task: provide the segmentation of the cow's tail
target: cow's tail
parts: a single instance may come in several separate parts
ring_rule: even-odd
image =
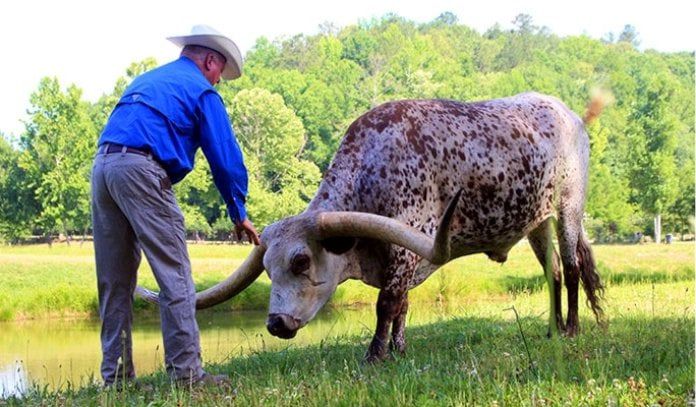
[[[598,90],[593,91],[590,101],[588,104],[585,114],[583,118],[583,122],[586,126],[593,122],[596,118],[600,116],[605,107],[613,102],[614,99],[612,94],[606,90]]]
[[[603,309],[600,304],[604,296],[604,287],[597,272],[595,263],[591,248],[582,230],[578,239],[577,250],[577,254],[580,277],[582,281],[584,290],[586,294],[588,305],[592,310],[595,316],[597,323],[601,326],[606,326]]]

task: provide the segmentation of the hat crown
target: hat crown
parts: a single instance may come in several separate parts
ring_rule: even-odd
[[[218,31],[212,27],[202,24],[198,24],[200,25],[194,25],[191,30],[191,34],[189,35],[215,35],[222,36],[222,34]]]
[[[208,25],[201,24],[192,26],[190,34],[171,37],[166,38],[178,46],[183,47],[187,45],[197,45],[212,49],[222,54],[226,60],[226,64],[222,74],[223,79],[234,79],[239,77],[242,73],[243,58],[236,44],[226,36]]]

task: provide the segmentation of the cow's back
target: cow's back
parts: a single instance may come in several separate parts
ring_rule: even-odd
[[[527,93],[508,98],[474,103],[463,103],[446,100],[408,100],[392,102],[379,106],[357,119],[349,128],[309,210],[350,210],[376,213],[401,220],[432,234],[444,207],[458,189],[465,189],[453,225],[453,243],[484,251],[491,243],[516,242],[552,212],[556,180],[568,155],[572,154],[581,121],[557,99],[534,93]]]

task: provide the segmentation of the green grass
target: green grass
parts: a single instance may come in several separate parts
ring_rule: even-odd
[[[3,245],[0,249],[0,320],[9,320],[63,316],[97,316],[96,283],[92,246],[88,242],[82,246],[73,242],[72,246],[55,245],[51,248],[45,245],[10,247]],[[410,299],[413,303],[449,302],[455,304],[474,301],[479,297],[502,296],[545,290],[545,282],[541,270],[528,245],[522,242],[511,251],[508,262],[503,265],[491,262],[483,255],[470,256],[453,261],[437,272],[421,286],[411,292]],[[671,245],[614,245],[594,247],[600,275],[607,286],[690,281],[694,280],[694,252],[692,243],[678,243]],[[199,290],[209,287],[227,276],[240,265],[250,250],[250,246],[220,245],[193,245],[189,246],[195,283]],[[240,310],[266,310],[270,289],[270,281],[263,275],[251,287],[230,301],[215,307],[213,311]],[[349,281],[340,286],[330,304],[339,307],[373,304],[378,291],[356,281]],[[144,259],[139,272],[139,283],[151,289],[158,289],[148,264]],[[136,309],[140,312],[156,314],[156,307],[137,300]]]
[[[173,388],[162,372],[139,379],[148,390],[103,391],[96,385],[78,389],[67,386],[59,391],[33,387],[23,399],[0,400],[0,405],[278,405],[512,405],[684,405],[694,397],[694,253],[692,244],[682,243],[671,245],[593,246],[599,269],[607,287],[604,307],[610,322],[606,331],[597,327],[587,306],[580,306],[582,332],[577,338],[546,339],[548,297],[540,269],[526,244],[517,245],[503,267],[478,255],[452,262],[411,293],[410,315],[433,313],[440,316],[425,324],[408,323],[406,332],[409,348],[406,354],[375,366],[362,364],[362,358],[371,337],[371,326],[362,333],[337,337],[308,345],[295,345],[290,340],[285,348],[233,354],[224,363],[207,366],[208,370],[232,375],[235,388],[228,390],[214,388],[189,392]],[[0,276],[5,283],[0,290],[1,302],[10,297],[8,310],[13,317],[89,313],[94,304],[94,274],[90,247],[53,247],[0,248]],[[190,246],[196,280],[201,288],[216,281],[241,262],[248,247]],[[340,307],[374,303],[377,291],[357,282],[349,282],[340,287],[330,306]],[[265,307],[268,300],[268,281],[265,277],[239,298],[219,306],[217,310]],[[143,283],[155,288],[146,266],[141,271]],[[41,300],[39,304],[30,304],[22,296]],[[77,297],[71,296],[71,288],[85,293]],[[520,315],[519,327],[512,306]],[[139,312],[149,313],[147,306]]]
[[[536,405],[684,405],[693,393],[694,373],[694,330],[692,282],[680,282],[651,285],[629,285],[614,288],[607,299],[607,311],[612,316],[607,331],[598,329],[586,311],[581,321],[584,330],[577,338],[546,339],[546,318],[540,316],[546,303],[545,293],[525,294],[503,300],[489,300],[451,309],[438,304],[429,309],[414,307],[413,312],[442,312],[442,320],[433,323],[407,327],[408,353],[376,366],[362,364],[362,357],[370,338],[369,334],[340,337],[304,347],[294,347],[290,341],[286,349],[230,355],[229,362],[208,366],[208,371],[230,374],[235,385],[232,390],[206,389],[190,392],[174,389],[162,373],[142,378],[141,383],[150,390],[102,391],[98,386],[54,392],[37,388],[30,390],[23,400],[8,399],[5,404],[62,405],[291,405],[313,406],[326,405]],[[513,304],[520,315],[520,331],[512,311],[505,309]],[[529,345],[528,354],[521,335]]]
[[[75,242],[71,246],[54,244],[51,249],[46,245],[18,246],[0,246],[0,279],[3,283],[0,287],[0,320],[14,320],[30,318],[77,316],[97,316],[96,278],[92,243],[86,243],[81,246]],[[250,246],[216,245],[190,245],[195,280],[199,289],[212,285],[226,276],[242,262],[250,250]],[[156,290],[156,283],[147,262],[143,259],[139,272],[139,283]],[[250,294],[259,288],[253,287],[249,292],[241,296],[238,307],[254,309],[264,306],[261,298],[253,298],[254,303],[250,303]],[[138,300],[135,307],[143,312],[156,311],[153,307]]]

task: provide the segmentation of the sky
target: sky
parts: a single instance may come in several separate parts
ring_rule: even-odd
[[[610,33],[618,34],[627,23],[637,28],[641,49],[654,49],[666,52],[695,50],[696,27],[692,5],[683,0],[664,0],[657,2],[602,0],[521,0],[513,1],[491,0],[476,2],[464,0],[383,0],[313,1],[305,0],[283,1],[249,0],[242,1],[122,0],[115,1],[89,0],[9,0],[0,4],[0,49],[3,54],[0,78],[0,132],[10,137],[19,135],[23,130],[31,93],[35,91],[42,77],[56,77],[63,87],[73,84],[82,89],[84,99],[94,102],[104,93],[110,93],[116,81],[131,63],[153,56],[160,65],[176,58],[180,50],[165,37],[186,34],[194,24],[207,24],[226,34],[236,42],[243,55],[252,48],[257,38],[265,37],[271,40],[290,37],[300,33],[311,35],[318,33],[320,24],[330,23],[339,28],[393,13],[418,23],[430,22],[445,11],[455,13],[459,22],[483,33],[497,22],[504,28],[511,28],[514,17],[521,13],[532,15],[534,25],[548,27],[552,33],[561,36],[584,34],[599,39]]]

